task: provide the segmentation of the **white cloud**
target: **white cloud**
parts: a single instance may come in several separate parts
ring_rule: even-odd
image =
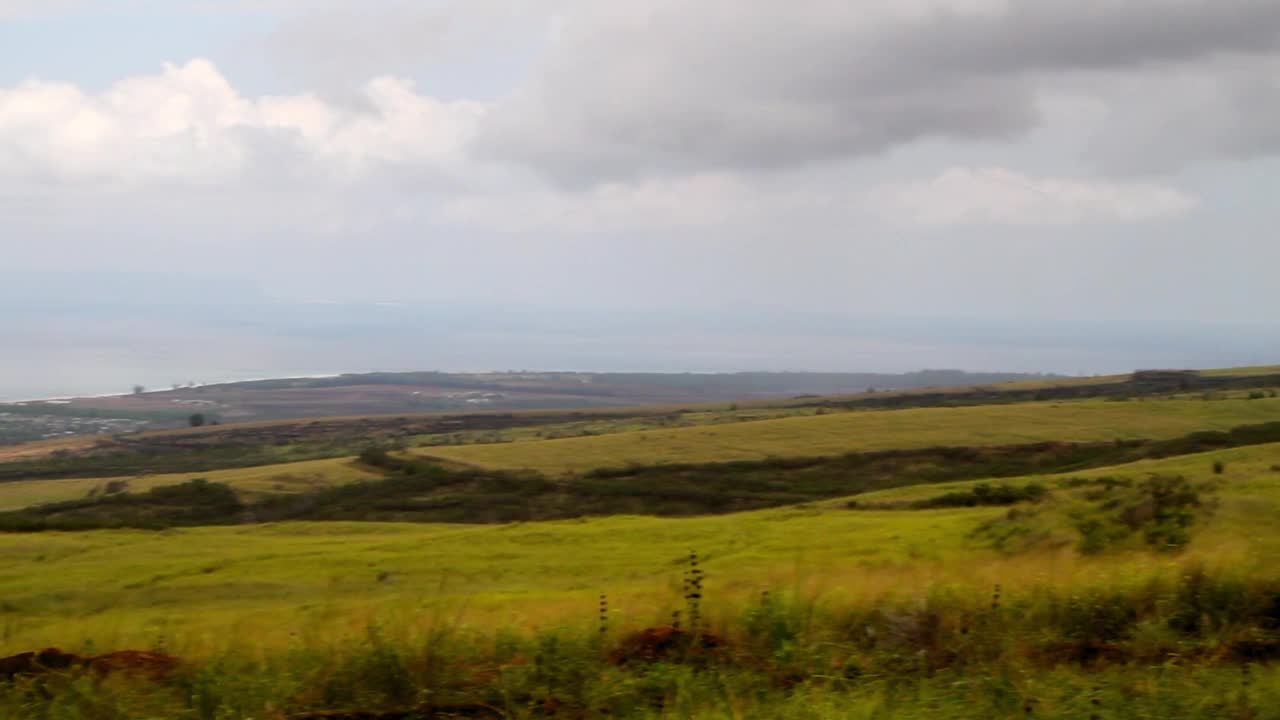
[[[466,172],[463,150],[486,106],[471,101],[444,102],[416,93],[408,82],[387,77],[370,80],[363,91],[368,108],[355,111],[334,107],[311,95],[248,98],[241,96],[209,60],[194,60],[180,66],[166,65],[161,74],[123,79],[96,96],[72,84],[32,80],[0,92],[0,176],[55,183],[84,182],[139,184],[161,182],[232,183],[253,181],[252,172],[303,179],[318,174],[340,180],[360,179],[384,168],[410,168],[413,172],[451,175]]]
[[[1003,168],[953,167],[928,181],[890,184],[870,194],[871,204],[887,218],[900,223],[932,226],[970,224],[1033,225],[1060,225],[1082,223],[1127,223],[1175,218],[1191,213],[1199,203],[1195,197],[1175,188],[1148,182],[1107,182],[1033,177]]]

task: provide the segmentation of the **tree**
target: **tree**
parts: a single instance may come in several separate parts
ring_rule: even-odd
[[[142,395],[145,391],[145,387],[141,385],[133,385],[133,395]]]
[[[188,419],[191,427],[200,427],[204,425],[206,421],[205,416],[201,413],[195,413],[190,415]]]

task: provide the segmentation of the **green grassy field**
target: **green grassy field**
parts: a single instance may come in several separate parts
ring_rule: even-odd
[[[1280,553],[1280,533],[1272,527],[1280,512],[1280,443],[1256,446],[1156,460],[1146,460],[1113,467],[1076,472],[1003,479],[997,482],[1017,487],[1032,483],[1043,484],[1055,492],[1038,517],[1030,521],[1051,536],[1040,541],[1046,545],[1074,543],[1078,537],[1067,517],[1082,507],[1081,498],[1091,492],[1088,486],[1070,489],[1069,482],[1105,478],[1138,483],[1153,476],[1180,476],[1209,490],[1206,501],[1211,506],[1211,514],[1196,531],[1197,541],[1221,550],[1233,546],[1253,557],[1260,558]],[[858,497],[860,503],[873,506],[879,503],[892,505],[936,497],[945,493],[968,490],[985,481],[966,481],[928,486],[914,486],[867,493]],[[821,503],[827,507],[839,507],[839,501]]]
[[[0,654],[51,645],[86,653],[123,648],[158,648],[185,658],[192,668],[182,683],[158,688],[136,680],[76,685],[30,697],[0,684],[0,711],[13,718],[285,718],[287,708],[390,709],[481,699],[467,708],[499,708],[486,717],[543,718],[548,697],[572,715],[659,718],[1109,717],[1262,718],[1280,697],[1280,673],[1262,665],[1242,671],[1226,655],[1272,640],[1246,621],[1241,598],[1280,592],[1271,560],[1280,549],[1274,521],[1280,511],[1280,443],[1105,468],[1071,476],[1133,478],[1172,472],[1215,486],[1213,511],[1198,521],[1191,546],[1175,554],[1127,546],[1096,556],[1081,555],[1070,543],[1048,542],[1017,552],[996,551],[976,529],[1009,514],[1003,507],[926,510],[851,510],[838,503],[681,520],[628,517],[490,526],[347,523],[300,523],[144,532],[112,531],[0,535]],[[621,669],[607,660],[635,629],[662,625],[683,607],[690,548],[700,555],[702,625],[732,647],[733,656],[678,658],[651,666]],[[1047,499],[1033,522],[1059,531],[1071,502]],[[974,483],[869,493],[865,498],[900,501]],[[1143,660],[1080,668],[1079,652],[1123,653]],[[1188,631],[1186,602],[1224,619]],[[608,596],[608,633],[596,633],[599,593]],[[937,616],[936,637],[910,628]],[[1009,480],[1056,484],[1052,476]]]
[[[1006,478],[998,482],[1018,485],[1033,481],[1047,483],[1073,478],[1091,478],[1110,477],[1139,481],[1152,475],[1181,475],[1193,480],[1221,483],[1227,496],[1242,499],[1258,494],[1268,497],[1280,487],[1280,442],[1152,460],[1144,460],[1111,467],[1063,473]],[[871,501],[905,500],[929,496],[952,490],[968,488],[986,480],[978,480],[903,487],[866,493],[859,498]],[[1222,463],[1222,473],[1214,472],[1215,463]],[[1273,499],[1280,503],[1279,495]]]
[[[1209,376],[1235,376],[1244,377],[1249,376],[1268,375],[1280,373],[1280,365],[1263,365],[1261,366],[1245,366],[1241,367],[1209,369],[1201,371],[1201,374]]]
[[[0,536],[3,648],[16,650],[40,645],[76,646],[91,639],[127,645],[149,644],[162,634],[190,652],[220,641],[228,630],[251,633],[263,643],[280,643],[318,619],[328,624],[336,615],[346,627],[358,627],[378,610],[417,613],[427,622],[434,607],[488,621],[503,616],[516,624],[590,619],[596,595],[603,590],[619,597],[619,610],[642,622],[653,621],[672,600],[682,559],[693,546],[707,554],[715,588],[754,588],[789,583],[792,573],[814,573],[839,586],[830,570],[849,561],[899,567],[908,574],[941,572],[942,564],[969,552],[960,541],[974,523],[993,514],[992,509],[937,512],[906,518],[883,514],[788,509],[744,515],[678,520],[626,517],[501,526],[317,523],[145,532],[112,531]]]
[[[160,636],[198,653],[230,631],[250,632],[264,644],[278,643],[318,622],[358,626],[377,612],[418,613],[423,621],[436,612],[457,613],[477,623],[503,617],[521,625],[589,618],[597,592],[616,597],[617,611],[635,623],[652,622],[677,596],[681,560],[691,547],[705,554],[711,595],[734,601],[769,588],[805,586],[829,595],[853,597],[922,592],[940,582],[979,590],[997,583],[1016,586],[1069,584],[1082,577],[1124,576],[1195,562],[1258,566],[1280,549],[1274,522],[1280,508],[1280,443],[1208,453],[1069,474],[1073,477],[1145,477],[1157,472],[1221,484],[1215,511],[1199,528],[1189,551],[1176,557],[1132,551],[1102,558],[1079,558],[1068,544],[1051,542],[1029,553],[1009,555],[990,549],[972,530],[1006,513],[1006,508],[969,508],[917,511],[848,511],[841,502],[724,516],[681,519],[622,517],[495,526],[311,523],[172,530],[0,535],[1,651],[45,645],[76,646],[89,641],[131,645],[150,643]],[[973,482],[869,493],[859,500],[898,500],[926,497]],[[1066,533],[1052,506],[1038,522]],[[1012,484],[1036,480],[1052,485],[1058,476],[1006,480]],[[1213,473],[1214,462],[1224,463],[1224,473]]]
[[[379,477],[379,473],[359,466],[350,458],[329,459],[201,472],[146,475],[128,477],[79,478],[17,481],[0,483],[0,511],[19,509],[33,505],[80,499],[96,489],[100,490],[113,481],[126,481],[130,492],[143,492],[153,488],[182,483],[197,477],[229,485],[244,497],[250,498],[269,493],[289,493]]]
[[[1124,402],[1086,401],[834,413],[706,427],[644,431],[590,437],[423,449],[422,453],[487,467],[528,468],[556,474],[633,463],[704,462],[784,456],[815,456],[857,451],[944,446],[1012,444],[1048,440],[1075,441],[1172,437],[1200,430],[1221,430],[1240,425],[1280,420],[1280,398],[1259,400],[1155,400]]]
[[[53,646],[87,655],[125,648],[162,650],[186,663],[175,680],[59,674],[9,682],[0,667],[0,717],[22,720],[287,720],[304,711],[368,711],[340,717],[631,718],[1280,718],[1280,589],[1280,442],[1068,472],[909,486],[767,510],[685,518],[618,516],[494,525],[351,522],[299,522],[168,529],[0,533],[0,656]],[[818,413],[818,408],[715,410],[464,433],[441,445],[410,450],[475,465],[563,473],[626,465],[832,455],[852,451],[1172,437],[1280,420],[1280,399],[1235,399],[1196,398],[1018,403],[968,407]],[[347,457],[239,469],[128,478],[131,493],[205,476],[251,498],[382,477]],[[0,483],[0,509],[82,497],[114,477]],[[964,498],[1002,486],[1044,488],[1043,494],[1001,505],[928,507],[941,497]],[[570,480],[605,496],[649,476],[598,474]],[[453,500],[413,487],[413,497],[373,496],[369,508]],[[673,622],[685,639],[674,650],[634,644]],[[875,471],[915,479],[923,459],[894,455]],[[752,471],[799,483],[798,469],[780,461]],[[437,477],[409,466],[385,472],[415,482]],[[986,450],[981,473],[1011,472]],[[957,466],[965,456],[939,453],[926,462]],[[867,473],[869,465],[833,466],[823,472]],[[741,487],[743,466],[725,466],[726,478]],[[693,472],[666,479],[686,492]],[[1175,494],[1184,515],[1166,514]],[[1173,517],[1186,537],[1167,535]],[[1091,526],[1106,542],[1091,546]]]
[[[818,407],[783,407],[745,406],[733,408],[723,406],[712,409],[693,409],[700,406],[673,408],[671,412],[653,413],[618,419],[589,419],[575,422],[499,429],[430,434],[411,438],[410,444],[427,447],[533,441],[636,432],[646,430],[728,424],[762,420],[815,415],[820,412]]]

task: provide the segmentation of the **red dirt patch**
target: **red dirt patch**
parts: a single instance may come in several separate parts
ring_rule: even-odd
[[[636,663],[650,663],[681,657],[715,655],[720,653],[728,646],[724,639],[707,632],[688,632],[672,626],[659,626],[638,631],[624,638],[610,655],[610,662],[618,666]]]
[[[86,659],[86,666],[100,675],[115,674],[128,674],[141,675],[157,680],[169,678],[180,668],[181,662],[178,658],[166,654],[146,651],[126,650],[96,656]]]
[[[51,671],[68,669],[82,662],[79,656],[63,652],[56,648],[47,648],[39,651],[22,653],[0,659],[0,679],[11,680],[16,676],[27,675],[36,675]]]
[[[161,653],[131,650],[108,653],[96,656],[81,656],[54,648],[47,648],[39,651],[23,653],[0,659],[0,680],[11,680],[18,676],[30,676],[77,668],[86,668],[101,676],[112,674],[135,674],[158,680],[169,678],[182,664],[178,658]]]
[[[290,720],[444,720],[450,718],[500,718],[505,717],[503,713],[487,705],[473,704],[449,705],[434,706],[418,710],[393,712],[355,711],[343,711],[308,713],[290,716]]]

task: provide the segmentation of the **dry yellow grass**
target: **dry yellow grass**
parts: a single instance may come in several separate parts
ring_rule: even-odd
[[[294,492],[380,477],[380,475],[355,463],[351,457],[327,459],[225,470],[119,477],[81,478],[20,481],[0,483],[0,511],[14,510],[33,505],[78,499],[114,480],[127,481],[129,492],[142,492],[157,487],[182,483],[197,477],[228,484],[243,496],[251,497],[265,493]]]
[[[6,462],[26,460],[45,457],[62,450],[79,450],[91,447],[98,441],[99,436],[93,435],[84,435],[80,436],[34,441],[6,446],[0,446],[0,462]]]
[[[1266,365],[1262,366],[1253,366],[1204,370],[1201,374],[1212,376],[1251,376],[1280,374],[1280,365]]]
[[[1246,424],[1280,420],[1280,399],[1203,401],[1183,399],[1121,402],[1085,401],[836,413],[721,425],[632,432],[590,437],[466,446],[429,448],[431,455],[485,467],[530,468],[554,474],[635,463],[711,462],[779,456],[820,456],[847,452],[951,445],[1000,445],[1050,440],[1075,441],[1173,437],[1201,430],[1221,430]]]

